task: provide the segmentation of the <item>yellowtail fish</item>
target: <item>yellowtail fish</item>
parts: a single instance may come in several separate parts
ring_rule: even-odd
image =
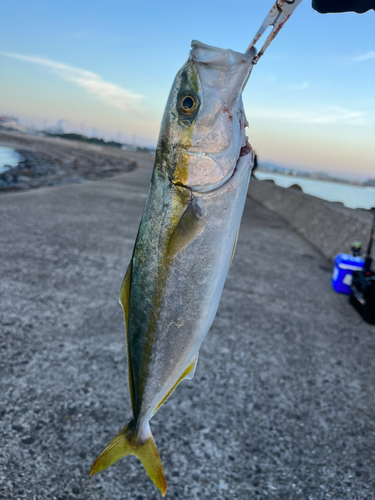
[[[253,153],[245,133],[246,121],[242,100],[242,92],[252,69],[256,52],[254,48],[244,54],[212,47],[193,40],[189,59],[176,76],[171,90],[162,122],[150,187],[131,260],[123,282],[120,299],[124,312],[127,335],[129,381],[133,418],[102,452],[92,466],[91,475],[103,470],[123,456],[134,455],[140,459],[152,480],[164,496],[167,488],[165,475],[149,423],[151,418],[183,379],[193,377],[200,347],[215,317],[227,274],[235,249],[253,161]]]

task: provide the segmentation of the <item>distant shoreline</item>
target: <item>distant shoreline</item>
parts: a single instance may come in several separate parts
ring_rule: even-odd
[[[41,187],[50,187],[83,182],[89,180],[95,180],[110,177],[135,170],[137,166],[136,162],[127,158],[127,152],[118,148],[99,145],[95,145],[58,138],[42,137],[0,130],[0,146],[11,148],[20,155],[21,161],[14,167],[0,173],[0,193],[18,192]]]
[[[341,203],[348,208],[353,209],[358,208],[368,210],[375,206],[375,186],[362,185],[336,182],[328,179],[320,179],[309,177],[305,177],[294,175],[289,175],[261,170],[255,170],[255,176],[261,181],[271,181],[276,185],[284,189],[289,189],[295,186],[306,194],[327,201],[335,203]]]
[[[349,185],[360,187],[366,187],[375,188],[375,179],[373,186],[371,183],[364,181],[363,182],[359,181],[353,181],[345,179],[338,178],[332,177],[328,177],[320,176],[322,177],[304,175],[284,173],[280,171],[274,171],[266,169],[262,169],[260,165],[256,172],[260,172],[266,174],[279,175],[290,178],[303,179],[314,181],[324,182],[328,182],[340,184]]]

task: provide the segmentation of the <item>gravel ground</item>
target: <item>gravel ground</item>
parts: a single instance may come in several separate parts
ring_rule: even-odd
[[[16,192],[46,186],[56,186],[106,178],[136,169],[136,164],[126,158],[126,154],[123,150],[111,147],[100,146],[56,138],[40,137],[0,130],[0,146],[11,147],[21,155],[22,160],[18,166],[0,174],[0,193]]]
[[[194,379],[183,382],[152,420],[152,430],[162,458],[168,481],[167,498],[196,500],[237,499],[313,500],[334,499],[370,500],[375,498],[375,446],[374,379],[375,328],[364,323],[343,297],[330,289],[331,266],[284,222],[249,198],[236,251],[217,316],[203,345]],[[148,189],[151,168],[149,155],[128,154],[128,161],[138,160],[137,171],[100,181],[0,196],[1,237],[0,242],[1,303],[0,314],[1,389],[0,414],[0,497],[7,499],[46,499],[67,500],[104,499],[155,500],[161,497],[134,456],[123,459],[90,480],[89,471],[94,458],[130,418],[124,324],[117,298],[130,255]]]

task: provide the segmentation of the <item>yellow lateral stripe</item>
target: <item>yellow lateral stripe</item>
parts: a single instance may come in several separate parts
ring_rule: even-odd
[[[161,257],[158,264],[158,272],[156,281],[157,285],[152,300],[152,308],[150,313],[148,329],[145,333],[146,341],[142,363],[142,368],[141,385],[139,388],[139,394],[142,398],[149,374],[149,366],[151,362],[152,353],[154,341],[158,325],[157,324],[159,317],[164,292],[167,280],[169,276],[170,267],[173,257],[168,251],[169,246],[169,242],[175,229],[185,210],[190,194],[187,190],[176,187],[173,202],[173,211],[171,215],[170,221],[165,243],[165,247],[161,252]]]
[[[173,175],[173,180],[176,185],[180,185],[184,186],[187,182],[188,178],[188,169],[189,157],[187,153],[183,151],[180,151],[179,158],[176,168]],[[191,134],[186,134],[186,133],[183,135],[193,135]],[[191,140],[191,137],[188,138]],[[189,131],[190,133],[190,128]]]
[[[165,243],[165,247],[162,253],[162,258],[160,259],[157,280],[157,287],[152,300],[152,309],[150,314],[149,325],[145,335],[147,339],[142,367],[142,379],[139,394],[143,395],[149,372],[149,365],[151,361],[152,349],[157,329],[157,322],[159,318],[161,304],[165,287],[169,274],[169,269],[174,256],[170,252],[169,244],[173,236],[175,230],[184,213],[190,197],[190,191],[185,187],[188,177],[188,171],[189,157],[187,153],[180,148],[176,167],[173,176],[173,181],[175,188],[173,206],[168,233]],[[184,136],[188,142],[188,147],[192,146],[191,145],[194,127],[194,122],[191,126],[180,127],[180,134]],[[195,68],[191,72],[190,76],[197,88],[197,74]]]

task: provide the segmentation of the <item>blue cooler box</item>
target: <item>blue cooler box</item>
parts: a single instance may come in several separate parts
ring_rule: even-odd
[[[333,289],[337,292],[347,294],[349,295],[351,291],[352,275],[353,271],[357,271],[363,269],[364,265],[364,260],[360,257],[353,257],[352,255],[340,253],[336,257],[334,261],[334,268],[331,282]]]

